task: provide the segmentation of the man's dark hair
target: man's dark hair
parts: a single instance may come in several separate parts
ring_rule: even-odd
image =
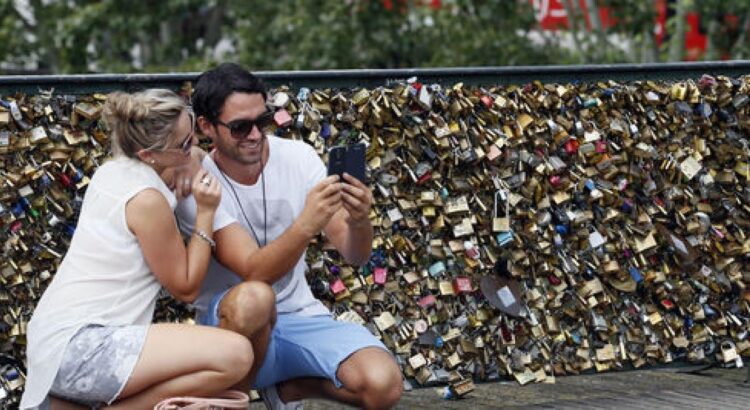
[[[217,120],[227,97],[234,92],[253,93],[260,93],[265,102],[267,89],[263,81],[239,65],[232,63],[224,63],[201,74],[197,79],[192,98],[192,105],[196,116],[204,116],[212,123]]]

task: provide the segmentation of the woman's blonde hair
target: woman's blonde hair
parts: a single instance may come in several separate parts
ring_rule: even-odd
[[[109,95],[103,111],[103,118],[111,131],[113,151],[115,155],[123,155],[133,158],[137,158],[137,152],[143,149],[160,149],[165,147],[172,132],[182,112],[186,107],[185,101],[173,91],[165,89],[150,89],[132,94],[121,92],[114,92]]]

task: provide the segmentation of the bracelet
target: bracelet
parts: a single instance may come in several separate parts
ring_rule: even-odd
[[[203,231],[202,230],[198,230],[193,233],[201,239],[205,241],[209,244],[211,248],[215,248],[216,244],[214,240],[207,234]]]

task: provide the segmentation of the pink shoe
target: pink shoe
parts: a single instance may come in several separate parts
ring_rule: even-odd
[[[154,410],[203,410],[226,409],[247,409],[249,402],[249,398],[247,394],[234,390],[228,390],[215,397],[210,398],[196,397],[175,397],[163,400],[154,407]]]

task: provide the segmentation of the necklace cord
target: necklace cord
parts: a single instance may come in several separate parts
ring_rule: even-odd
[[[238,195],[232,183],[217,163],[217,168],[224,179],[226,181],[232,192],[235,200],[239,207],[245,221],[249,227],[258,244],[259,248],[267,244],[267,207],[264,172],[265,164],[263,160],[263,146],[261,149],[261,184],[262,190],[263,212],[263,232],[264,240],[262,244],[259,238],[243,207]],[[263,139],[263,144],[265,144],[265,135]]]

